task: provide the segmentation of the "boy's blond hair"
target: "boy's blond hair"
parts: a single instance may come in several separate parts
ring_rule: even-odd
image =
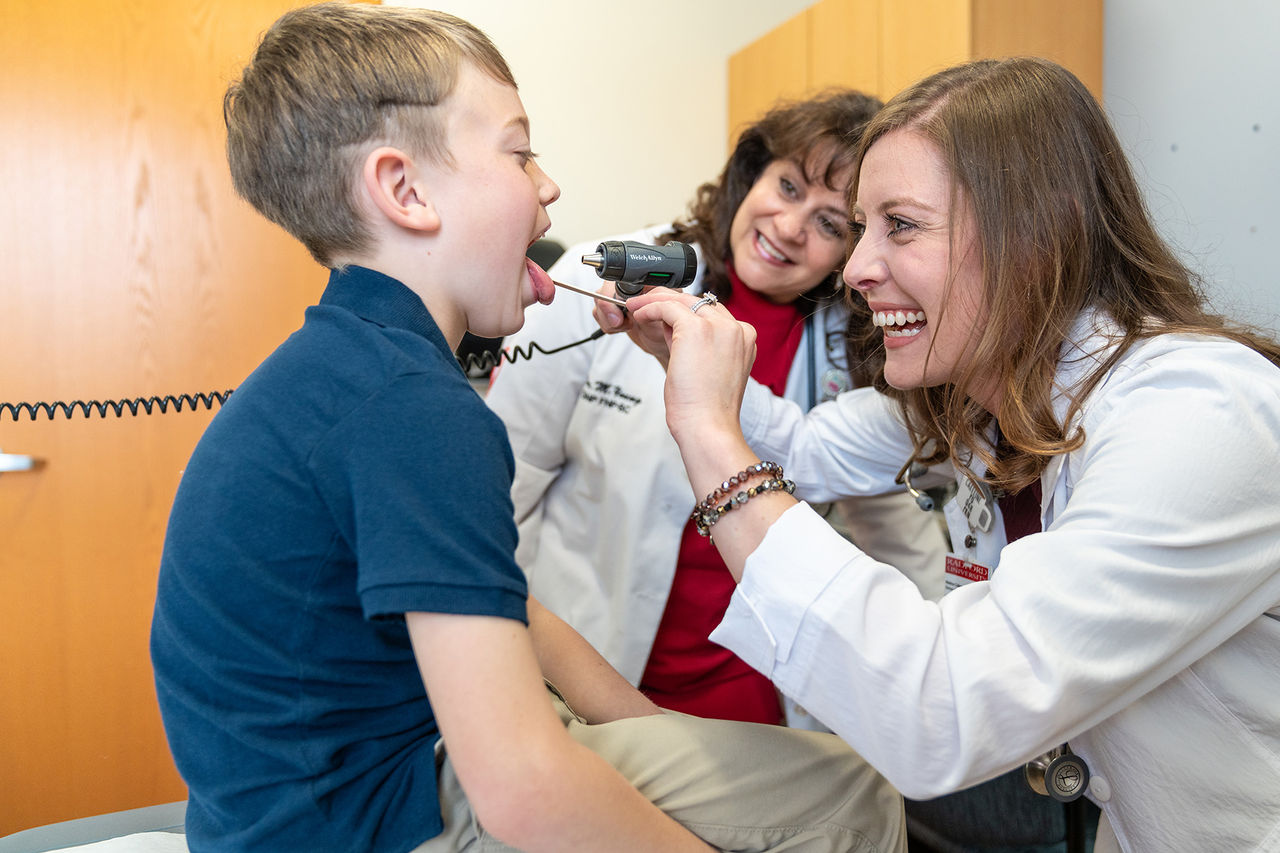
[[[363,154],[374,144],[390,144],[438,162],[450,163],[442,105],[453,90],[463,61],[514,87],[515,81],[501,54],[483,32],[457,17],[430,10],[329,2],[287,12],[267,31],[240,79],[229,87],[224,97],[228,160],[236,191],[259,211],[301,241],[318,263],[332,267],[336,256],[367,251],[373,237],[357,206],[355,191]]]

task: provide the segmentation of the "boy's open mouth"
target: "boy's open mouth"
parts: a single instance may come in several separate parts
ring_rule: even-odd
[[[555,287],[547,273],[531,259],[526,258],[526,267],[533,284],[534,295],[539,303],[548,304],[554,299]]]

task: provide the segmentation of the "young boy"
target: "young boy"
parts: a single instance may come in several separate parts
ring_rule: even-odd
[[[231,170],[238,192],[300,240],[330,273],[328,288],[303,323],[238,389],[214,419],[189,462],[171,512],[151,638],[158,695],[171,749],[190,790],[186,830],[191,850],[428,851],[517,848],[530,851],[820,850],[894,850],[903,843],[900,796],[835,737],[664,714],[626,684],[578,635],[531,599],[514,557],[516,534],[509,494],[514,464],[503,426],[475,394],[452,354],[466,329],[490,338],[518,330],[527,304],[552,300],[552,283],[523,253],[550,225],[546,209],[560,193],[530,153],[529,124],[504,59],[482,33],[452,16],[418,9],[326,4],[289,12],[273,26],[224,102]]]

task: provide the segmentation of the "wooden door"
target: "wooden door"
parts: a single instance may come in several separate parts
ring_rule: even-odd
[[[321,291],[327,275],[293,241],[233,196],[223,152],[221,94],[270,22],[293,3],[288,0],[41,0],[1,0],[0,51],[5,58],[0,95],[0,188],[0,258],[8,271],[0,288],[0,402],[66,401],[176,394],[232,388],[293,328]],[[188,408],[177,414],[31,417],[0,410],[0,451],[44,459],[38,470],[0,476],[0,835],[41,824],[183,798],[186,792],[170,761],[155,702],[148,650],[148,635],[163,528],[183,464],[213,412]]]

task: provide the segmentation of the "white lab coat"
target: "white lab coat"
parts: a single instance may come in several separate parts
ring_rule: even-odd
[[[529,576],[531,593],[575,628],[634,685],[642,676],[671,586],[682,532],[696,500],[665,420],[663,367],[623,335],[611,335],[580,347],[502,365],[485,399],[506,423],[517,464],[513,495],[520,539],[516,558]],[[869,551],[913,574],[930,595],[941,595],[945,539],[935,517],[897,494],[844,502],[850,533]],[[524,329],[503,344],[510,351],[527,348],[533,340],[546,350],[584,338],[597,330],[589,298],[560,289],[551,306],[529,308]],[[804,335],[788,378],[787,396],[809,405],[808,351],[813,343],[815,379],[821,384],[835,354],[843,365],[844,315],[829,309],[816,319],[817,336]],[[598,241],[570,248],[550,270],[554,278],[595,292],[603,282],[579,259],[596,248]],[[664,229],[652,228],[615,238],[652,243]],[[787,712],[793,725],[810,725],[802,712],[792,706]],[[690,292],[701,291],[702,261]]]
[[[725,619],[712,635],[821,717],[910,798],[929,798],[994,777],[1067,740],[1094,774],[1088,794],[1101,808],[1127,851],[1280,851],[1280,371],[1243,346],[1217,339],[1170,335],[1143,342],[1126,355],[1088,399],[1081,416],[1087,439],[1080,449],[1052,461],[1042,476],[1042,531],[1005,546],[1001,517],[962,557],[997,568],[990,581],[962,586],[936,602],[923,601],[894,571],[828,535],[803,504],[786,511],[750,558]],[[782,459],[789,475],[819,497],[878,490],[890,482],[909,445],[890,405],[871,391],[854,391],[804,417],[751,387],[742,414],[748,438],[760,452]],[[1090,353],[1106,344],[1090,331],[1102,323],[1085,314],[1059,369],[1059,388],[1071,388],[1096,361]],[[961,514],[951,511],[953,543],[971,533]]]

